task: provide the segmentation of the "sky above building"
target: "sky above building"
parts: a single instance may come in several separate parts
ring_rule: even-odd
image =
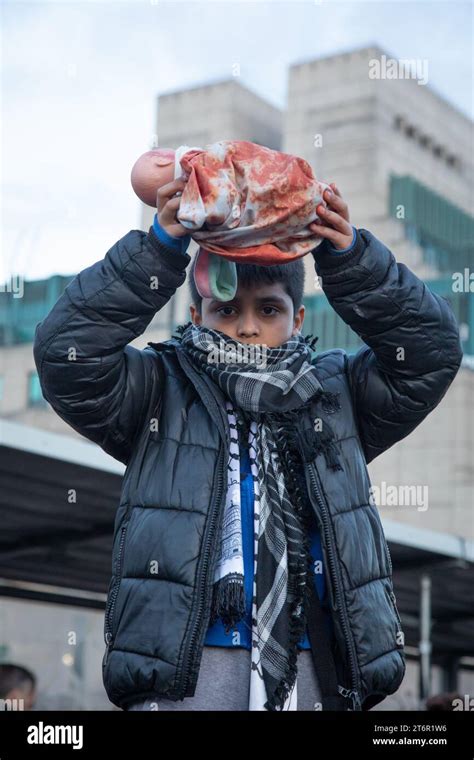
[[[2,152],[1,189],[2,201],[0,283],[17,274],[30,280],[56,273],[72,274],[102,258],[115,242],[140,224],[140,205],[130,186],[130,169],[138,156],[151,147],[155,130],[156,97],[167,92],[232,77],[239,69],[239,81],[278,107],[285,109],[288,71],[292,64],[375,44],[395,59],[426,59],[429,64],[429,86],[466,115],[473,116],[472,83],[472,3],[454,2],[339,2],[332,0],[249,2],[165,2],[161,0],[137,1],[26,2],[4,0],[1,4],[1,46],[2,68],[1,90]]]

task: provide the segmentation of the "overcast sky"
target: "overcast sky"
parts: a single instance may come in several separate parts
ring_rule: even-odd
[[[2,201],[0,282],[16,274],[34,280],[55,273],[72,274],[102,258],[115,241],[139,225],[140,205],[129,184],[130,169],[137,157],[152,145],[156,97],[161,93],[231,76],[234,63],[240,63],[240,81],[280,108],[285,106],[288,65],[296,62],[376,43],[393,57],[429,60],[429,85],[472,118],[472,3],[449,2],[339,2],[332,0],[307,0],[303,2],[193,2],[135,1],[27,2],[2,0],[2,76],[1,85],[2,149]]]

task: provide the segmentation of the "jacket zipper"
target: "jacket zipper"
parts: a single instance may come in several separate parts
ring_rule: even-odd
[[[393,570],[391,556],[388,545],[388,542],[384,539],[385,540],[385,544],[389,566],[389,570],[390,576],[392,576]]]
[[[222,461],[222,448],[219,454],[218,475],[218,481],[215,499],[206,538],[203,554],[203,560],[196,587],[196,591],[199,602],[192,630],[183,660],[182,671],[183,675],[181,692],[184,697],[190,682],[190,663],[195,654],[197,636],[201,632],[203,612],[208,594],[203,594],[202,590],[206,588],[209,569],[209,560],[211,553],[211,549],[214,543],[214,536],[224,484]]]
[[[394,592],[392,588],[389,589],[389,594],[393,605],[394,611],[396,614],[398,622],[400,626],[400,630],[402,630],[402,623],[398,609],[396,601],[396,597]],[[388,543],[385,538],[384,538],[387,555],[389,567],[389,574],[391,579],[393,575],[393,569],[390,551],[388,545]]]
[[[117,576],[116,581],[110,595],[109,605],[106,614],[106,629],[105,636],[106,650],[104,660],[104,667],[107,661],[110,648],[113,640],[112,625],[113,614],[119,589],[121,579],[122,567],[123,550],[125,542],[125,538],[129,520],[121,527],[121,533],[118,556],[117,569]]]
[[[321,515],[331,571],[334,582],[334,586],[336,594],[336,607],[339,613],[349,658],[349,664],[351,675],[351,690],[345,689],[339,686],[339,690],[342,696],[351,699],[354,710],[361,710],[360,689],[360,681],[357,672],[356,654],[354,644],[350,632],[347,612],[336,567],[334,555],[334,541],[330,525],[327,506],[321,493],[315,472],[315,465],[309,462],[309,473],[314,490],[311,492],[315,494]]]
[[[400,615],[398,609],[396,599],[396,597],[393,590],[391,588],[390,590],[390,595],[395,613],[400,627],[400,632],[404,633],[403,632],[402,623]]]
[[[198,600],[198,607],[192,624],[191,633],[184,651],[179,692],[179,698],[184,698],[187,694],[191,678],[191,663],[196,656],[198,634],[202,633],[203,611],[208,600],[208,596],[212,593],[212,586],[207,587],[207,578],[209,571],[209,560],[213,546],[215,530],[225,483],[224,482],[227,472],[224,456],[228,455],[227,442],[224,435],[224,450],[220,447],[217,470],[218,474],[218,479],[214,502],[208,522],[209,526],[204,541],[203,559],[196,585],[196,592]],[[176,353],[183,370],[198,391],[202,401],[210,414],[215,413],[217,420],[221,414],[220,405],[202,380],[199,374],[186,360],[183,364],[179,351]],[[222,416],[224,431],[226,424]],[[214,547],[215,552],[218,547]]]

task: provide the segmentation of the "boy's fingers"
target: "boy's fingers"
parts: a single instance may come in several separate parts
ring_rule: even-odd
[[[349,223],[349,217],[348,206],[342,198],[339,192],[334,191],[329,195],[326,189],[323,194],[324,201],[330,206],[330,208],[337,212]],[[330,187],[332,188],[332,184]]]
[[[164,198],[164,204],[161,209],[158,210],[158,214],[159,220],[161,225],[170,225],[176,222],[176,214],[179,209],[181,197],[174,197],[167,200]]]
[[[347,245],[346,238],[340,233],[336,230],[332,228],[321,225],[312,224],[310,227],[316,234],[324,238],[329,240],[335,247],[345,248]]]
[[[184,179],[178,178],[164,185],[158,189],[157,194],[160,197],[169,197],[173,195],[178,191],[182,191],[186,183]]]
[[[166,203],[164,208],[169,209],[169,210],[174,212],[179,209],[180,204],[181,200],[181,196],[176,196],[178,197],[173,197],[169,199]]]
[[[176,216],[180,206],[181,196],[173,197],[169,197],[170,193],[176,193],[176,188],[173,183],[169,183],[169,185],[165,186],[158,191],[166,189],[161,199],[157,195],[158,203],[158,219],[159,223],[171,236],[180,237],[189,233],[189,230],[179,223]]]
[[[324,207],[320,204],[317,208],[317,212],[321,219],[327,224],[332,225],[336,230],[344,235],[352,235],[352,228],[349,223],[341,214]]]
[[[159,212],[163,209],[168,200],[174,196],[178,192],[182,192],[186,183],[181,179],[176,179],[171,182],[164,185],[158,189],[157,194],[157,203],[156,203],[158,211]]]

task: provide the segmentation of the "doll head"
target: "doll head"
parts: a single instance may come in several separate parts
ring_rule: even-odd
[[[139,198],[146,204],[152,207],[156,207],[157,194],[157,190],[161,187],[174,179],[175,155],[175,150],[162,148],[149,151],[141,155],[135,163],[131,172],[131,183],[134,191]]]

